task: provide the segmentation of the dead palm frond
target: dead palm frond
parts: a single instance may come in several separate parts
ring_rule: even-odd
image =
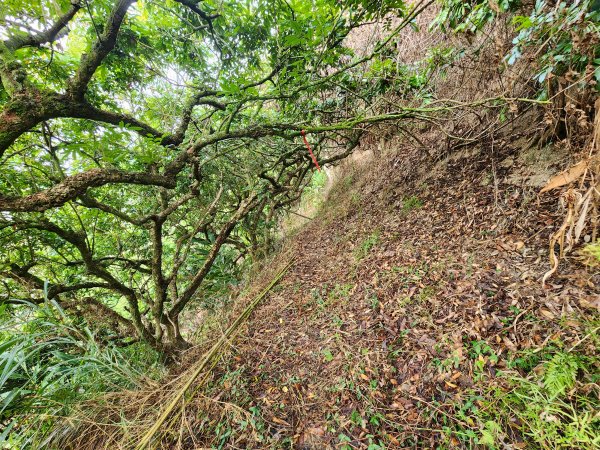
[[[569,188],[560,196],[560,202],[567,212],[559,229],[550,237],[549,254],[551,269],[543,275],[543,284],[557,271],[560,260],[579,242],[584,230],[589,226],[591,230],[591,243],[595,242],[597,238],[598,224],[598,209],[600,205],[600,98],[595,103],[596,114],[594,126],[594,131],[587,156],[576,164],[552,178],[539,193],[546,192],[566,186]],[[555,251],[558,244],[558,257]]]

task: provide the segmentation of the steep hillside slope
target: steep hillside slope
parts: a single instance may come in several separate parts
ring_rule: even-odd
[[[430,26],[439,11],[431,8],[417,22],[417,28],[404,30],[395,47],[367,69],[378,83],[407,82],[411,88],[391,89],[370,102],[367,109],[375,115],[424,103],[432,114],[366,128],[358,149],[339,166],[331,169],[320,199],[312,190],[298,209],[281,223],[276,250],[251,268],[250,280],[223,295],[223,307],[191,309],[182,322],[186,339],[196,344],[160,383],[148,382],[147,389],[115,392],[83,404],[54,434],[59,448],[131,448],[326,449],[467,448],[518,449],[600,448],[599,383],[600,259],[581,249],[594,239],[592,205],[582,213],[583,196],[597,188],[597,156],[600,151],[600,104],[582,80],[555,79],[542,97],[534,62],[539,48],[522,49],[532,56],[505,63],[516,34],[510,16],[503,15],[476,34],[431,33]],[[575,221],[581,218],[581,243],[561,260],[557,271],[543,284],[543,277],[550,270],[549,243],[569,212],[561,202],[569,191],[579,202]],[[290,261],[291,266],[277,285],[261,300],[234,340],[225,335],[227,329]],[[353,47],[373,46],[386,26],[374,23],[356,30],[348,37]],[[572,177],[550,192],[539,193],[551,177],[577,163],[590,171]],[[214,358],[206,359],[214,342],[226,342]],[[342,104],[351,92],[342,88],[334,93]],[[271,234],[265,246],[251,256],[270,252]],[[297,152],[306,152],[299,138]]]
[[[593,448],[598,445],[598,324],[600,270],[591,261],[578,254],[563,261],[557,274],[544,287],[540,279],[548,269],[548,238],[563,221],[564,211],[557,207],[556,195],[539,195],[540,184],[570,162],[568,156],[554,148],[529,148],[530,132],[523,121],[507,126],[495,140],[477,143],[439,159],[396,136],[366,153],[376,153],[338,170],[338,177],[316,217],[281,242],[279,251],[268,261],[225,317],[204,324],[202,346],[189,353],[185,364],[157,387],[107,397],[98,410],[90,407],[84,428],[65,435],[68,448],[131,448],[150,427],[216,339],[285,264],[294,262],[279,284],[261,302],[238,335],[214,362],[214,368],[194,381],[183,402],[159,429],[159,448],[372,448]],[[132,424],[123,436],[123,422]]]
[[[318,217],[282,244],[281,254],[270,264],[274,269],[293,255],[295,264],[277,288],[254,313],[246,332],[214,376],[208,396],[212,398],[211,417],[200,421],[197,435],[188,437],[187,445],[222,446],[229,448],[343,448],[470,447],[478,443],[517,449],[557,441],[572,422],[597,408],[597,335],[600,273],[574,259],[562,265],[559,274],[543,289],[540,277],[548,270],[547,253],[548,237],[562,218],[554,196],[538,196],[538,183],[566,162],[551,149],[532,152],[526,148],[527,136],[515,128],[505,131],[503,141],[479,143],[439,162],[394,140],[380,155],[359,167],[347,168],[345,176],[334,186]],[[561,361],[579,364],[567,386],[570,392],[560,401],[579,410],[570,418],[552,409],[552,402],[538,397],[551,394],[526,388],[524,379],[542,383],[552,363]],[[571,445],[591,448],[591,436],[597,436],[597,422],[591,416],[580,423],[581,443],[572,437]],[[506,398],[505,392],[518,393],[525,386],[524,398]],[[552,428],[557,436],[531,434]]]

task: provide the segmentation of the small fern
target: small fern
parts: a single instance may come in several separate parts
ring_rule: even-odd
[[[492,390],[481,399],[482,407],[469,412],[475,418],[479,428],[474,436],[477,447],[493,450],[512,448],[516,435],[523,448],[551,450],[577,449],[581,450],[600,449],[600,402],[598,396],[596,371],[600,364],[600,358],[595,354],[582,353],[583,347],[566,351],[560,348],[548,346],[545,353],[520,353],[517,358],[520,371],[510,370],[496,373],[496,380],[503,379],[506,385]],[[590,329],[597,330],[597,323],[589,323]],[[541,370],[531,370],[532,364],[539,368],[542,363]],[[523,365],[527,368],[523,377]]]
[[[567,353],[557,353],[552,359],[545,364],[545,370],[543,378],[544,386],[552,398],[563,393],[574,385],[578,371],[581,367],[579,359],[574,355]]]

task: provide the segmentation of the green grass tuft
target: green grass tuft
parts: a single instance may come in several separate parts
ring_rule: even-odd
[[[404,199],[403,202],[402,208],[403,212],[407,213],[411,211],[416,209],[420,209],[423,205],[423,202],[418,197],[414,196],[411,196]]]
[[[380,238],[380,233],[378,229],[364,239],[359,246],[355,249],[354,254],[355,260],[359,261],[366,257],[369,253],[378,243]]]

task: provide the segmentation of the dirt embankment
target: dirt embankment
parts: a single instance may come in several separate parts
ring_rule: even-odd
[[[476,442],[459,440],[452,432],[441,431],[455,420],[463,431],[480,427],[464,410],[466,403],[489,392],[497,370],[506,369],[511,356],[528,349],[537,353],[558,339],[564,346],[576,345],[588,330],[583,320],[598,313],[600,275],[573,258],[562,264],[559,274],[543,289],[540,279],[548,269],[547,250],[549,236],[563,219],[554,195],[539,196],[538,180],[565,164],[563,153],[550,151],[534,154],[527,148],[528,136],[524,129],[509,128],[499,140],[473,145],[440,161],[396,141],[367,163],[344,169],[317,217],[284,243],[281,260],[293,255],[297,260],[278,288],[253,315],[243,339],[217,374],[212,386],[220,401],[253,412],[255,427],[239,427],[248,420],[227,408],[221,410],[232,435],[226,440],[232,448],[274,448],[293,444],[294,448],[362,448],[382,444],[390,448],[456,446]],[[522,438],[514,434],[512,443],[524,446]]]
[[[540,279],[548,269],[548,240],[565,218],[555,194],[539,195],[541,181],[571,164],[569,153],[550,147],[542,150],[529,147],[534,129],[523,120],[507,125],[500,133],[442,157],[415,147],[399,136],[385,141],[368,157],[342,167],[316,216],[281,242],[279,249],[224,318],[207,324],[203,349],[210,345],[245,306],[291,258],[295,263],[258,307],[204,381],[200,390],[192,389],[185,406],[161,431],[161,448],[293,448],[304,449],[485,448],[485,441],[508,448],[536,448],[526,420],[542,420],[536,424],[557,432],[556,436],[541,436],[554,443],[572,425],[588,436],[594,433],[580,423],[593,424],[593,412],[598,405],[597,360],[600,271],[575,253],[563,260],[556,275],[543,287]],[[167,403],[181,381],[174,376],[159,390],[115,396],[115,407],[142,432],[154,423],[156,407]],[[550,369],[565,360],[568,378],[561,378],[570,391],[560,393],[561,404],[542,396]],[[571,448],[591,448],[567,436]],[[521,402],[506,396],[522,394]],[[192,370],[195,363],[193,355],[188,358]]]

